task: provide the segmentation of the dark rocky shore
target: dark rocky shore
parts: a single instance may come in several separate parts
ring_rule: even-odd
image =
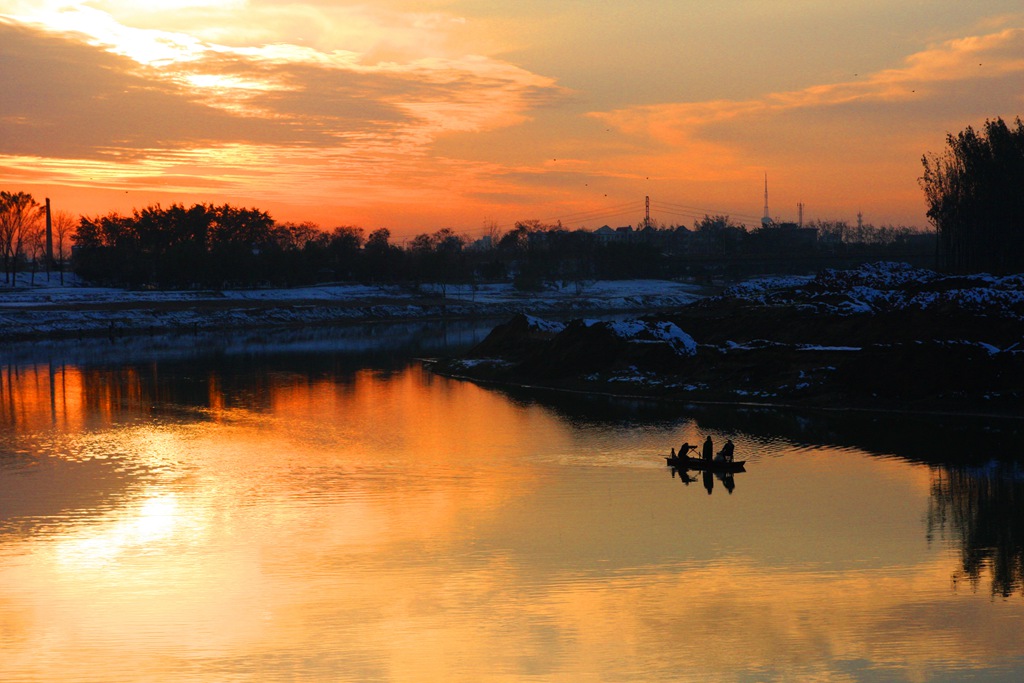
[[[813,278],[775,278],[746,283],[717,296],[635,320],[614,323],[580,319],[562,325],[521,314],[499,326],[480,344],[461,357],[432,362],[434,372],[484,382],[643,397],[696,403],[715,402],[785,405],[813,408],[1024,416],[1024,276],[998,278],[986,275],[954,277],[886,262],[848,271],[823,271]]]

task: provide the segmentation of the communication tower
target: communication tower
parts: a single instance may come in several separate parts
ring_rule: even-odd
[[[768,201],[768,190],[767,175],[765,172],[764,185],[764,212],[761,220],[762,226],[766,227],[772,224],[772,220],[770,217]]]

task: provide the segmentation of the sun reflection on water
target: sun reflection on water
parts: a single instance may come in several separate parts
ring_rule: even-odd
[[[110,514],[110,519],[99,520],[73,532],[68,539],[59,542],[56,549],[56,555],[61,566],[70,571],[85,569],[100,569],[113,563],[126,553],[160,553],[159,545],[168,543],[181,528],[182,515],[176,495],[172,493],[155,493],[150,497],[146,497],[136,506]]]
[[[265,372],[258,363],[249,375],[122,371],[81,375],[82,408],[54,430],[47,383],[24,382],[0,442],[37,450],[0,471],[0,493],[51,501],[42,507],[1,507],[15,532],[0,531],[0,680],[40,680],[494,680],[931,680],[1020,661],[1024,606],[950,585],[958,567],[958,549],[928,537],[925,518],[937,484],[934,470],[895,458],[872,457],[852,447],[811,446],[710,428],[686,417],[611,423],[567,419],[543,404],[516,402],[495,391],[425,375],[417,365],[392,373],[364,370],[345,374]],[[707,434],[732,436],[751,464],[729,493],[718,483],[709,497],[698,482],[686,487],[664,467],[664,450]],[[947,507],[964,508],[955,480],[942,479]],[[981,491],[968,498],[983,509]]]

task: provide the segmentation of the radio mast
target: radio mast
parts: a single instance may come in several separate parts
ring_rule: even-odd
[[[764,212],[761,220],[762,226],[766,227],[770,225],[772,222],[769,211],[768,198],[768,190],[767,175],[765,172],[764,187]]]

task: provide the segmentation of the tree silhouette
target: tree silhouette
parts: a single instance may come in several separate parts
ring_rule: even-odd
[[[939,266],[953,272],[971,272],[986,271],[1002,274],[1024,271],[1024,124],[1018,117],[1013,128],[998,118],[986,121],[982,132],[969,127],[955,136],[947,135],[947,148],[941,155],[925,154],[922,158],[924,173],[920,180],[928,205],[927,215],[938,231]]]
[[[12,282],[17,269],[17,262],[25,244],[29,240],[31,231],[38,225],[44,209],[31,195],[23,192],[12,193],[0,190],[0,251],[2,255],[5,278],[8,283]]]

